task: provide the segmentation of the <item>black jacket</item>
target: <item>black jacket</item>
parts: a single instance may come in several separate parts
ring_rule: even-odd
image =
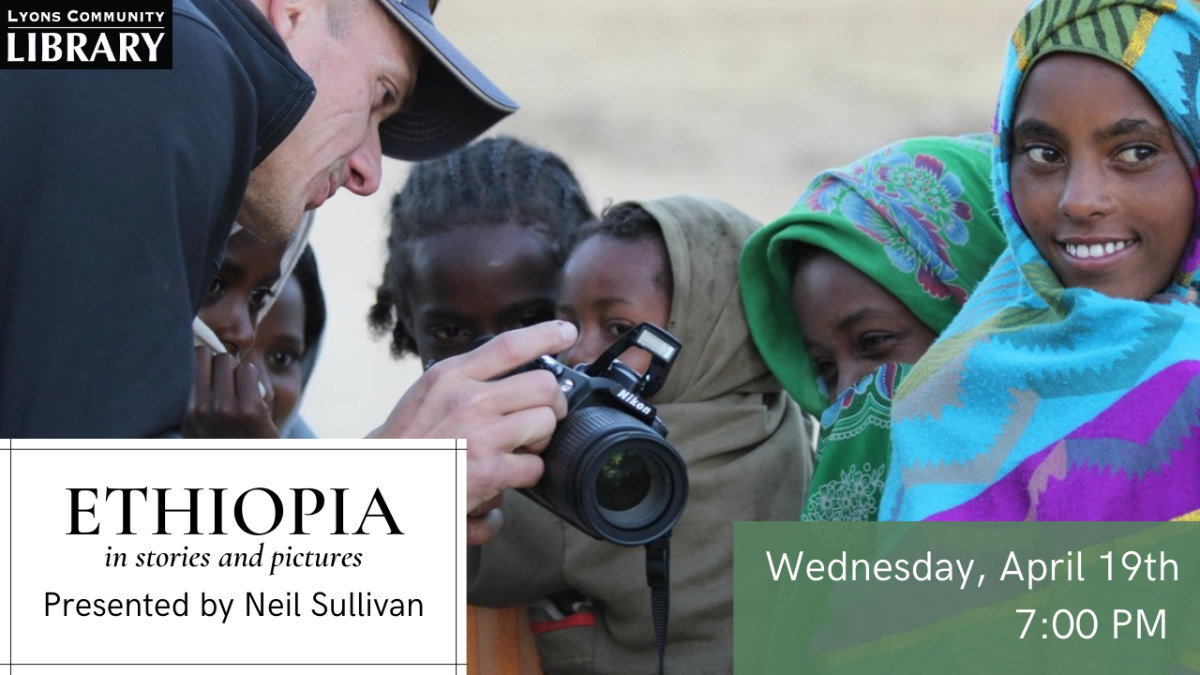
[[[183,419],[194,371],[190,326],[219,263],[251,170],[291,132],[316,95],[311,79],[301,70],[261,13],[245,0],[173,0],[172,70],[0,70],[0,438],[49,437],[75,438],[150,437],[173,433]]]

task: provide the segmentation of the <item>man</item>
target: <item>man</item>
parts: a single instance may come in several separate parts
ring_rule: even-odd
[[[0,156],[4,157],[0,190],[0,437],[146,437],[170,434],[183,418],[192,373],[190,325],[222,254],[235,215],[243,226],[266,241],[290,237],[305,210],[317,207],[341,187],[366,196],[379,188],[382,155],[411,160],[431,157],[464,144],[517,108],[435,29],[427,0],[173,0],[172,70],[0,71]],[[421,381],[377,433],[392,436],[466,436],[480,461],[481,504],[513,480],[526,485],[541,469],[534,457],[500,457],[516,447],[543,445],[565,404],[548,374],[488,381],[539,354],[565,349],[573,331],[548,324],[499,340],[461,363],[452,362]]]

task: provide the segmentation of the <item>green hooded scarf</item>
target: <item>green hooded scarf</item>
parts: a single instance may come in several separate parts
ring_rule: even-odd
[[[920,320],[938,335],[949,324],[1005,246],[1003,231],[994,215],[990,177],[991,138],[981,135],[952,138],[921,138],[891,144],[845,167],[824,172],[812,181],[791,212],[752,235],[739,258],[744,307],[755,343],[771,370],[806,412],[822,418],[821,457],[804,515],[816,519],[875,519],[889,452],[891,392],[907,369],[890,364],[839,395],[833,405],[815,373],[792,303],[795,245],[806,244],[831,251],[897,297]],[[831,297],[829,302],[853,303],[852,297]]]

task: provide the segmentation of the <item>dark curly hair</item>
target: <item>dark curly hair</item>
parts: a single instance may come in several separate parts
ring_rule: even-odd
[[[572,244],[572,251],[589,238],[601,235],[628,242],[651,240],[658,241],[665,253],[666,246],[661,227],[655,218],[635,202],[622,202],[605,208],[599,221],[594,221],[579,229]],[[669,258],[664,257],[662,266],[654,276],[655,285],[670,298],[674,297],[673,275]]]
[[[481,140],[441,158],[415,164],[403,188],[392,199],[390,214],[390,233],[387,240],[388,260],[368,320],[376,334],[391,334],[393,355],[418,354],[414,338],[406,331],[401,318],[409,312],[406,290],[409,284],[413,252],[416,242],[455,227],[495,227],[512,224],[528,227],[543,235],[557,265],[564,263],[573,231],[595,218],[575,175],[558,155],[506,136]]]

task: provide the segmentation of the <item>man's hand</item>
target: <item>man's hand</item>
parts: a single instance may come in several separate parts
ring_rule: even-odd
[[[558,320],[501,334],[476,350],[438,363],[429,369],[401,399],[385,423],[371,436],[389,438],[467,438],[467,510],[474,515],[470,529],[485,535],[488,531],[481,508],[507,488],[532,486],[541,478],[543,463],[536,455],[547,445],[557,423],[566,413],[566,401],[553,375],[544,371],[531,371],[495,380],[542,355],[559,353],[573,346],[577,333],[573,325]]]
[[[248,362],[240,364],[229,354],[215,354],[208,347],[196,347],[196,375],[188,412],[183,424],[182,435],[186,438],[279,438],[279,433],[271,418],[271,412],[260,388],[260,379],[256,368]]]

